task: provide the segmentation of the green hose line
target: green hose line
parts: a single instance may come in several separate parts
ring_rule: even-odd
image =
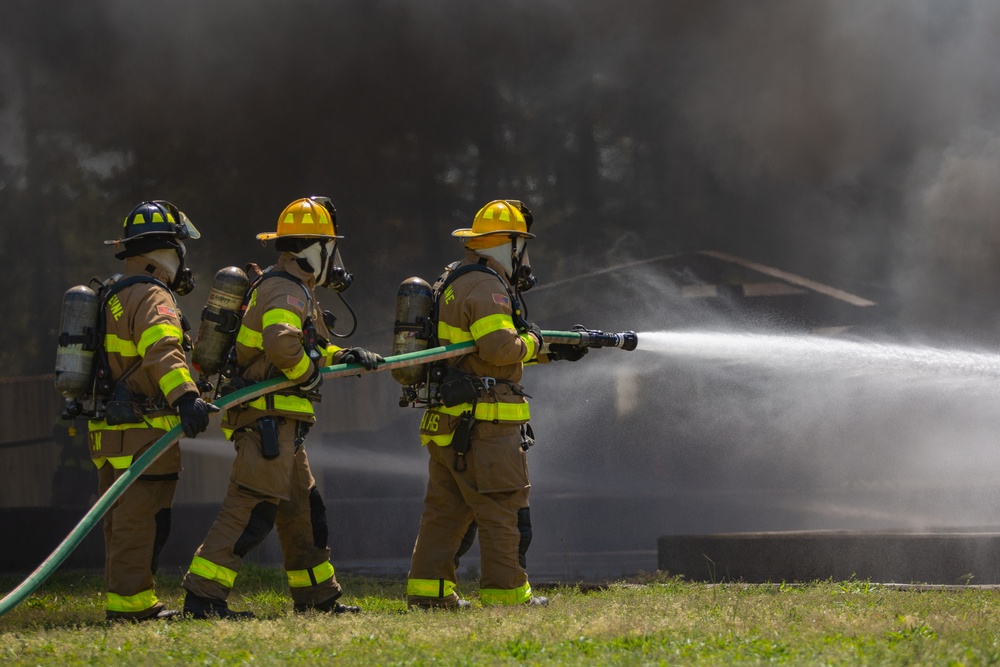
[[[43,562],[19,585],[0,600],[0,618],[37,589],[67,558],[128,488],[165,450],[179,440],[183,433],[182,427],[178,424],[160,438],[128,468],[96,502],[49,557]],[[428,363],[465,354],[475,348],[475,342],[469,341],[389,357],[373,371],[381,371]],[[294,382],[281,378],[273,378],[236,391],[221,398],[216,404],[222,411],[263,395],[294,386]],[[322,368],[324,378],[355,376],[368,372],[359,364],[338,364]],[[560,331],[542,331],[545,341],[573,344],[581,339],[580,333]]]

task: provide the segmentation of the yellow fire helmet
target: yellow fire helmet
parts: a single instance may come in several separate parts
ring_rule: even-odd
[[[336,233],[336,211],[330,199],[326,197],[314,196],[295,200],[284,209],[278,218],[276,231],[260,233],[255,237],[262,241],[285,237],[342,239]]]
[[[508,241],[514,236],[530,239],[536,237],[529,232],[532,220],[531,213],[522,202],[515,200],[494,200],[482,207],[476,215],[471,228],[458,229],[452,232],[452,236],[467,239],[465,245],[471,249],[483,249],[497,246]]]

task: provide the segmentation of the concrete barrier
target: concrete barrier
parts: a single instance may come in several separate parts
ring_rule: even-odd
[[[804,582],[830,579],[840,581],[853,578],[883,583],[970,584],[1000,584],[1000,532],[938,532],[930,533],[817,531],[813,532],[738,533],[706,535],[666,536],[658,538],[658,569],[693,581],[762,583],[769,582]]]

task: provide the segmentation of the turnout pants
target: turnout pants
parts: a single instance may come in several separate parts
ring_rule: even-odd
[[[154,575],[158,568],[158,558],[170,532],[171,508],[181,467],[181,453],[178,444],[173,444],[124,492],[104,517],[106,608],[108,618],[144,618],[155,614],[164,606],[155,595]],[[165,432],[158,429],[129,429],[124,431],[106,431],[101,434],[105,453],[135,452],[132,460],[139,458]],[[128,468],[115,468],[120,460],[104,460],[98,471],[98,491],[102,496]]]
[[[236,453],[227,494],[219,514],[195,555],[183,581],[184,588],[195,595],[226,601],[232,589],[244,557],[264,540],[274,526],[277,530],[291,595],[295,604],[312,605],[338,598],[342,592],[329,559],[328,532],[325,507],[310,469],[304,446],[295,446],[296,420],[285,419],[278,427],[278,457],[270,459],[262,457],[260,432],[256,430],[240,430],[233,435]]]
[[[525,570],[525,556],[531,537],[530,515],[528,509],[529,483],[525,452],[521,448],[520,426],[516,424],[497,424],[479,421],[474,429],[464,471],[455,471],[453,446],[427,445],[429,456],[429,476],[423,512],[408,577],[407,596],[409,605],[453,606],[459,598],[456,590],[456,558],[465,535],[474,520],[478,525],[481,555],[480,597],[484,604],[518,604],[531,600],[531,590]]]

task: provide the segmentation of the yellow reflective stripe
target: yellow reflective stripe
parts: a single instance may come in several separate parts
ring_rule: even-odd
[[[277,410],[309,414],[313,414],[313,408],[311,402],[307,399],[303,397],[279,395],[273,393],[273,408]],[[247,406],[261,410],[269,410],[266,401],[266,397],[260,397],[247,403]]]
[[[303,352],[302,356],[296,364],[289,368],[283,368],[282,371],[289,379],[294,380],[301,378],[311,367],[311,361],[308,355]]]
[[[302,330],[302,319],[295,313],[285,309],[275,308],[265,312],[262,318],[262,326],[265,330],[269,326],[279,324],[284,324],[292,326],[297,329]]]
[[[438,325],[438,338],[449,341],[452,343],[460,343],[474,340],[473,335],[469,332],[463,330],[457,327],[454,327],[442,321]]]
[[[410,596],[415,596],[439,598],[448,597],[455,593],[456,583],[442,579],[408,579],[406,594]]]
[[[324,349],[323,353],[324,361],[324,365],[333,365],[333,359],[337,352],[341,351],[344,348],[331,344]]]
[[[473,336],[476,340],[488,334],[496,331],[507,330],[512,332],[516,331],[511,315],[503,313],[498,313],[477,320],[471,324],[470,329]]]
[[[454,432],[442,435],[432,435],[421,434],[421,443],[423,447],[432,442],[439,446],[446,446],[450,445],[454,436]]]
[[[524,362],[536,356],[536,341],[534,336],[525,333],[518,336],[524,343],[527,351],[520,361]]]
[[[194,556],[188,571],[203,578],[220,584],[231,589],[233,586],[238,573],[230,569],[214,563],[208,560],[198,556]]]
[[[120,431],[138,428],[154,428],[168,431],[181,422],[178,415],[165,415],[155,417],[144,416],[144,422],[118,425],[108,425],[104,420],[93,420],[89,421],[89,429],[91,432],[102,431]]]
[[[182,367],[172,370],[161,377],[158,384],[164,396],[169,396],[170,392],[182,385],[186,383],[193,383],[193,379],[186,367]]]
[[[107,461],[111,464],[114,469],[119,470],[127,469],[131,466],[134,457],[130,454],[125,456],[113,457],[107,457]]]
[[[148,328],[141,334],[138,349],[139,355],[144,357],[147,350],[150,346],[162,339],[167,338],[174,338],[179,342],[183,340],[183,335],[181,329],[171,324],[158,324]]]
[[[263,350],[263,337],[261,333],[252,329],[245,325],[242,325],[237,336],[237,342],[249,348]]]
[[[334,568],[330,562],[327,561],[310,569],[291,571],[286,571],[289,588],[300,588],[316,585],[330,579],[334,576]]]
[[[110,353],[116,353],[124,357],[135,357],[140,355],[134,343],[130,340],[126,340],[112,334],[106,334],[104,342],[105,350]]]
[[[140,612],[151,608],[157,604],[158,600],[153,590],[147,590],[131,596],[122,596],[107,591],[106,598],[106,607],[108,611],[119,612]]]
[[[517,421],[530,419],[530,405],[526,402],[521,403],[477,403],[474,412],[474,418],[481,421]],[[433,411],[452,416],[456,416],[469,411],[473,408],[469,402],[450,407],[440,406],[434,408]]]
[[[515,605],[524,603],[532,598],[532,593],[530,585],[527,581],[523,586],[515,589],[480,589],[480,598],[484,605]]]

